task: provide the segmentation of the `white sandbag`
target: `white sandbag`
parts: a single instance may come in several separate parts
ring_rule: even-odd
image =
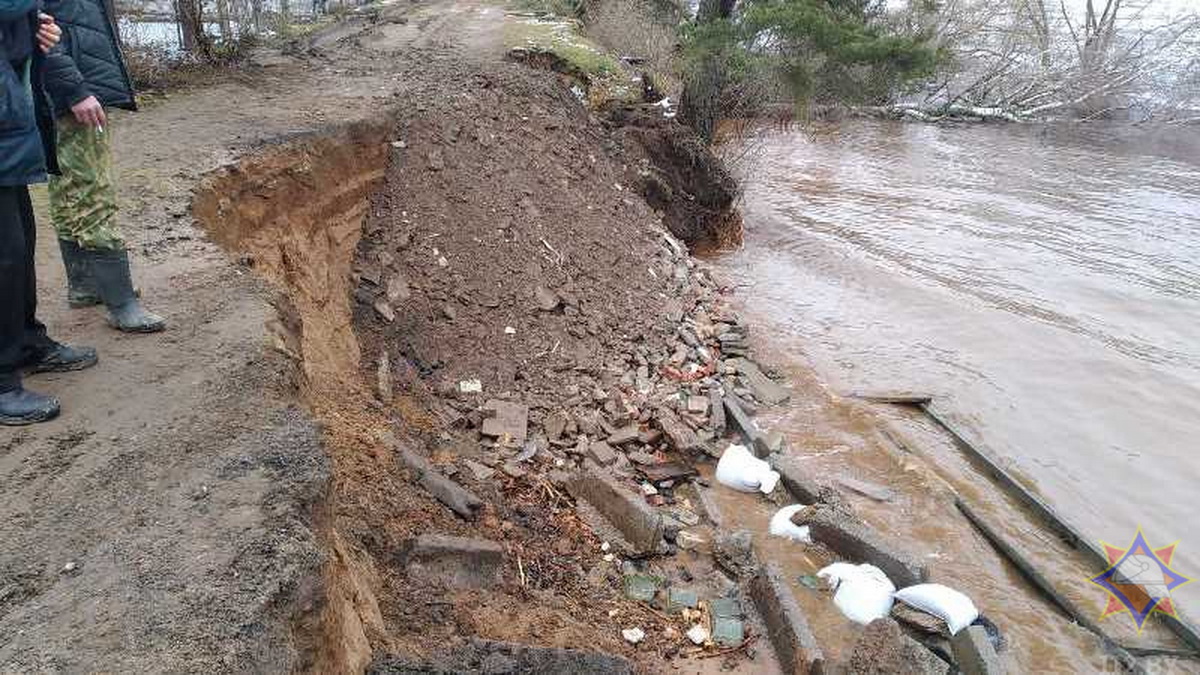
[[[774,490],[781,476],[770,468],[768,463],[755,457],[746,446],[731,445],[724,452],[717,466],[716,479],[722,484],[742,492],[760,492],[768,495]]]
[[[887,617],[892,610],[895,586],[879,568],[868,564],[854,565],[847,563],[835,563],[817,572],[817,576],[830,582],[835,587],[834,603],[848,619],[862,625],[866,625],[879,618]]]
[[[793,524],[792,518],[807,505],[798,504],[781,508],[772,518],[769,525],[769,533],[774,536],[782,537],[805,543],[812,543],[810,527]]]
[[[979,611],[969,597],[954,589],[938,584],[921,584],[905,588],[895,593],[895,598],[910,606],[943,619],[947,624],[952,635],[972,624],[979,617]]]

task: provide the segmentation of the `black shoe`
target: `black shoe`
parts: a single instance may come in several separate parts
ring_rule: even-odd
[[[82,308],[102,304],[102,300],[96,287],[85,252],[77,243],[59,238],[60,249],[68,282],[68,305],[72,308]]]
[[[49,421],[57,417],[60,412],[60,403],[56,398],[35,393],[18,386],[14,389],[0,393],[0,426],[21,426]]]
[[[68,372],[81,370],[89,368],[97,364],[98,358],[96,350],[90,347],[73,347],[66,345],[55,343],[36,357],[25,363],[23,369],[28,374],[55,372]]]
[[[132,283],[128,256],[126,251],[84,250],[85,256],[98,291],[109,311],[109,325],[124,332],[137,333],[152,333],[164,330],[167,324],[163,318],[147,311],[141,306]]]

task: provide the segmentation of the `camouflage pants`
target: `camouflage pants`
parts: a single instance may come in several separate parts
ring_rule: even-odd
[[[49,183],[50,213],[53,224],[59,238],[74,241],[84,249],[123,250],[125,245],[116,223],[118,210],[115,187],[113,180],[110,129],[102,130],[81,124],[70,114],[57,119],[57,156],[62,176],[52,176]]]

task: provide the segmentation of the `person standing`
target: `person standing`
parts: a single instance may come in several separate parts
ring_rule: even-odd
[[[111,130],[107,123],[105,107],[137,110],[133,89],[120,46],[111,0],[45,0],[45,11],[54,16],[65,32],[61,44],[48,55],[45,77],[57,124],[57,150],[60,175],[50,178],[51,218],[57,234],[68,281],[68,304],[74,308],[106,304],[110,325],[123,332],[152,333],[165,329],[165,320],[142,307],[132,282],[128,252],[117,224],[118,209],[112,167]]]
[[[94,349],[68,347],[49,338],[44,326],[36,318],[37,301],[34,262],[36,225],[27,185],[46,181],[48,168],[53,168],[53,121],[42,90],[43,55],[59,41],[60,30],[49,16],[38,14],[36,0],[0,0],[0,425],[21,425],[47,421],[59,415],[60,403],[54,398],[24,389],[22,374],[79,370],[96,365],[98,358]]]

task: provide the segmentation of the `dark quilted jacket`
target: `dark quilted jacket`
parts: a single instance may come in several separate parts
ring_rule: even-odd
[[[54,134],[52,118],[42,90],[41,76],[43,63],[41,52],[34,47],[33,37],[36,27],[36,0],[0,0],[0,186],[18,186],[44,181],[48,168],[54,169],[53,142]]]
[[[49,55],[45,74],[46,84],[56,115],[68,114],[72,106],[93,95],[105,106],[123,108],[132,110],[136,108],[133,89],[120,48],[113,6],[108,0],[44,0],[44,11],[55,18],[63,30],[62,43]]]

